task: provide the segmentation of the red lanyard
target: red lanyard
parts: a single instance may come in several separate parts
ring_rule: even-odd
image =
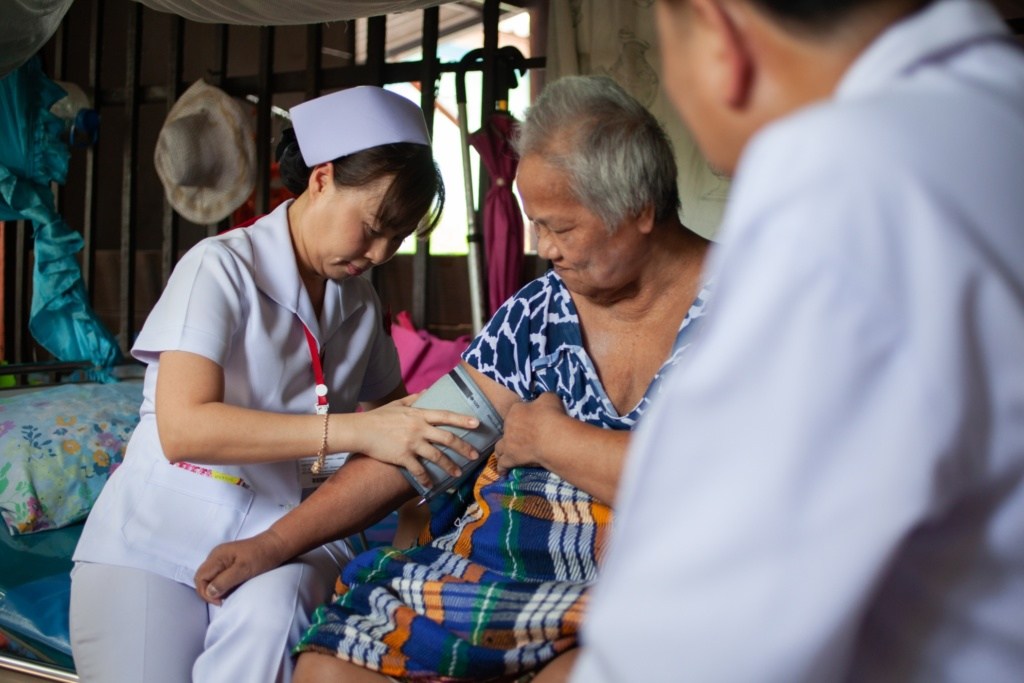
[[[326,385],[322,367],[322,360],[318,350],[316,340],[304,322],[300,321],[303,326],[310,353],[312,366],[315,378],[315,389],[316,399],[315,410],[318,415],[328,414],[329,404],[327,397],[328,389]],[[260,215],[254,217],[235,226],[232,229],[249,227],[264,216]]]
[[[328,413],[329,403],[327,397],[328,389],[326,385],[322,367],[322,360],[317,348],[317,344],[315,339],[305,323],[302,323],[310,353],[312,366],[316,383],[315,388],[316,400],[315,409],[317,414],[322,415]]]

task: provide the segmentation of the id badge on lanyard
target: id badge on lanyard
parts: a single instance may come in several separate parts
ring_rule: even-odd
[[[309,495],[343,465],[347,459],[348,453],[327,454],[320,472],[313,473],[313,463],[318,459],[314,456],[299,459],[296,463],[303,499]],[[313,372],[316,381],[315,388],[316,401],[314,406],[316,414],[325,415],[329,413],[328,389],[326,385],[322,365],[322,359],[315,339],[306,325],[302,323],[310,353]]]
[[[297,461],[298,476],[302,492],[302,499],[304,499],[314,491],[345,463],[348,457],[348,453],[339,453],[326,456],[323,467],[318,474],[312,474],[312,465],[316,458],[312,457],[303,458]]]

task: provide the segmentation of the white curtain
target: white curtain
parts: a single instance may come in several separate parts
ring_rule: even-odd
[[[660,61],[656,40],[654,0],[551,0],[547,44],[547,82],[565,75],[601,74],[610,76],[647,107],[666,129],[675,149],[679,174],[679,187],[682,206],[681,217],[686,226],[707,237],[713,236],[720,222],[729,188],[729,180],[711,169],[697,148],[690,134],[680,121],[660,85]]]
[[[4,25],[0,34],[0,78],[18,68],[37,52],[54,34],[70,6],[72,0],[0,0],[0,19]]]
[[[144,0],[138,1],[154,10],[171,13],[196,22],[250,25],[296,25],[324,23],[412,10],[442,4],[446,0]],[[73,0],[0,0],[0,18],[4,26],[0,34],[0,77],[12,72],[37,52],[55,33]]]

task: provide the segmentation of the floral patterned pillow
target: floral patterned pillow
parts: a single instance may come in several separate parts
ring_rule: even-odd
[[[127,440],[138,421],[143,385],[137,380],[107,384],[65,384],[13,395],[0,394],[0,515],[13,535],[63,527],[85,518],[109,475],[121,462]]]

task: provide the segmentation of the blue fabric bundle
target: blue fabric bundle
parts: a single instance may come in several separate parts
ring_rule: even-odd
[[[61,139],[65,123],[49,111],[53,104],[65,96],[65,91],[43,74],[38,58],[33,58],[0,80],[0,220],[30,220],[34,226],[35,253],[29,329],[36,341],[61,361],[87,360],[93,363],[90,379],[109,382],[115,380],[108,370],[123,358],[117,341],[98,319],[89,304],[81,272],[75,255],[83,246],[82,235],[70,229],[55,209],[49,182],[65,183],[70,149]]]

